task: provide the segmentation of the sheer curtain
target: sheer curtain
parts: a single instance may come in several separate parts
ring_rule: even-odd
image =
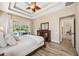
[[[12,34],[13,32],[13,24],[12,15],[8,14],[7,18],[8,16],[6,23],[6,34]]]

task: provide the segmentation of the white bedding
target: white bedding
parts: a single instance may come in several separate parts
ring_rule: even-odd
[[[25,35],[22,37],[26,39],[26,37],[29,39],[35,40],[39,45],[40,42],[44,42],[44,38],[40,36],[30,35]]]
[[[0,48],[0,51],[1,53],[4,52],[6,56],[22,56],[26,55],[30,53],[34,50],[38,48],[43,45],[44,45],[44,39],[42,37],[29,35],[25,35],[18,38],[22,39],[16,43],[18,44],[14,45],[16,46],[12,46],[8,47],[10,46],[4,48]]]

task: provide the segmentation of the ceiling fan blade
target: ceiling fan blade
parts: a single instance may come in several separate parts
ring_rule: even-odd
[[[31,5],[36,6],[36,2],[31,2]]]
[[[32,9],[33,12],[35,12],[35,9]]]
[[[39,6],[35,6],[35,7],[37,10],[41,9]]]
[[[40,9],[42,9],[40,7],[36,5],[36,2],[32,2],[30,3],[32,4],[26,3],[30,6],[25,9],[30,9],[34,12],[35,12]]]
[[[36,2],[31,2],[31,4],[36,4]]]
[[[32,9],[29,7],[25,8],[28,9]]]
[[[27,2],[24,2],[29,6],[31,5]]]

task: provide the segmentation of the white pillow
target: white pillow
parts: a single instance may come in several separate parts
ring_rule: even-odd
[[[20,40],[18,37],[18,36],[13,35],[13,36],[17,42],[18,41]]]
[[[4,33],[0,32],[0,47],[2,48],[7,46],[7,44],[4,39],[3,34]]]
[[[16,45],[16,43],[17,43],[15,39],[12,35],[8,34],[5,38],[5,39],[7,43],[7,44],[11,46]]]

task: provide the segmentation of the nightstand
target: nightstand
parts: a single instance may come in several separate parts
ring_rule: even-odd
[[[37,30],[37,34],[38,36],[42,36],[43,37],[45,42],[51,42],[51,31],[49,30]]]

